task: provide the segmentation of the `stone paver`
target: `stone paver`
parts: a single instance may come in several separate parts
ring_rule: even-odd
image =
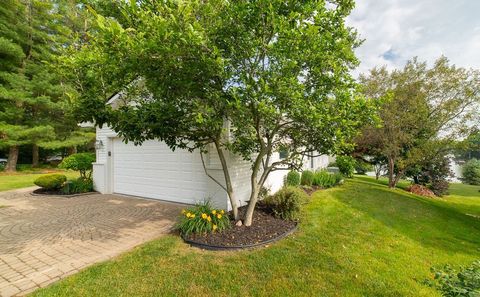
[[[117,195],[109,195],[93,194],[69,198],[58,196],[31,196],[32,188],[12,191],[0,192],[0,205],[7,206],[0,208],[0,296],[14,296],[26,294],[76,272],[94,263],[107,260],[146,241],[160,236],[170,231],[182,205],[171,203]]]

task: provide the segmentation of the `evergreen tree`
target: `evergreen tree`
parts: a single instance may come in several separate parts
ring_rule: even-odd
[[[6,171],[15,171],[20,146],[26,144],[32,144],[32,166],[38,165],[38,151],[40,146],[51,148],[49,142],[55,140],[58,148],[59,143],[75,146],[86,142],[91,139],[91,134],[86,135],[80,141],[75,120],[69,115],[70,103],[66,94],[67,86],[60,81],[61,76],[52,68],[62,46],[67,43],[71,32],[65,22],[65,16],[60,9],[64,8],[64,1],[44,0],[28,0],[20,1],[8,0],[3,2],[0,11],[0,143],[0,147],[8,147],[9,153]]]

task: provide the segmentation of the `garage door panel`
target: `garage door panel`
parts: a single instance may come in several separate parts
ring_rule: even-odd
[[[182,150],[171,151],[166,144],[156,141],[147,141],[141,146],[135,146],[131,143],[127,144],[123,143],[120,139],[113,139],[113,188],[115,193],[125,194],[165,200],[189,203],[194,203],[205,198],[204,196],[207,191],[207,183],[200,158],[197,154]]]

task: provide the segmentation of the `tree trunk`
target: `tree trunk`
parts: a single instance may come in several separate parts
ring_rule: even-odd
[[[71,148],[70,146],[67,150],[67,154],[70,155],[77,153],[77,148],[76,146],[72,146]]]
[[[6,168],[5,166],[5,171],[8,172],[15,172],[16,170],[17,163],[19,151],[19,147],[17,146],[11,146],[9,149],[9,153]]]
[[[394,179],[393,188],[395,188],[400,180],[403,176],[403,171],[399,171],[401,172],[398,172]]]
[[[224,153],[218,141],[216,141],[215,144],[216,149],[221,163],[224,175],[227,193],[228,194],[232,209],[235,221],[239,219],[238,211],[238,207],[231,180],[228,167]]]
[[[248,227],[252,225],[253,215],[258,198],[260,190],[264,183],[266,178],[268,175],[269,171],[263,172],[259,182],[257,182],[257,176],[260,169],[260,166],[265,155],[264,153],[259,153],[252,169],[251,182],[251,192],[246,213],[245,212],[244,220],[243,224]],[[269,160],[269,154],[267,154],[267,158],[264,162],[268,164]]]
[[[376,180],[378,180],[380,176],[382,168],[382,166],[380,165],[374,165],[375,172],[375,176]]]
[[[394,164],[395,166],[394,159],[390,157],[388,159],[388,177],[389,179],[388,184],[389,188],[394,188],[396,184],[395,182],[394,169]]]
[[[258,186],[256,180],[255,181],[253,177],[252,179],[252,189],[246,213],[245,212],[244,222],[243,222],[246,227],[251,226],[253,218],[253,215],[258,197],[259,191]]]
[[[32,149],[32,167],[34,168],[39,166],[39,148],[37,144],[33,144]]]

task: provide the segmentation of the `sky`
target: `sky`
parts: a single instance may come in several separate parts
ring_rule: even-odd
[[[422,61],[432,62],[442,55],[446,56],[452,63],[462,67],[480,69],[480,0],[356,0],[356,7],[347,20],[347,24],[357,29],[361,39],[365,39],[364,43],[356,51],[357,56],[362,62],[354,74],[364,73],[376,66],[386,66],[390,69],[403,67],[406,61],[416,56]]]

